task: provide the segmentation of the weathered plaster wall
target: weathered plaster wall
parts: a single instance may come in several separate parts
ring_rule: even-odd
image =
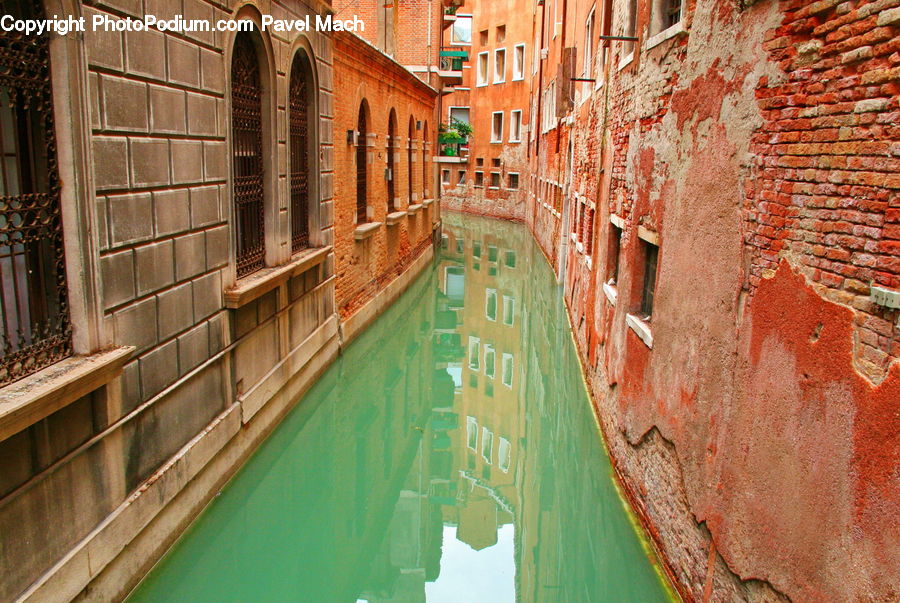
[[[897,128],[896,49],[900,16],[896,2],[757,2],[745,8],[739,2],[687,2],[683,31],[651,46],[653,3],[638,2],[638,49],[629,63],[625,44],[611,43],[608,63],[597,67],[605,82],[583,106],[573,108],[574,123],[544,135],[532,165],[539,182],[529,191],[528,223],[558,271],[564,271],[565,296],[617,470],[686,599],[891,600],[900,590],[896,518],[900,512],[896,401],[900,399],[896,314],[868,302],[869,282],[896,287]],[[644,238],[660,242],[650,348],[625,321],[640,309]],[[576,213],[581,194],[596,202],[592,241],[576,232],[585,215]],[[611,217],[623,224],[617,279],[612,281]],[[624,31],[625,2],[615,2],[611,31]],[[551,179],[555,168],[565,194],[556,204]],[[572,173],[565,173],[565,148],[573,139]],[[560,74],[548,60],[543,84]]]

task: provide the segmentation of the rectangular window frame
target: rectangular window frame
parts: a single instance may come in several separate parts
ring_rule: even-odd
[[[483,87],[489,85],[490,81],[489,75],[490,69],[490,55],[489,51],[478,52],[476,66],[476,87]]]
[[[472,46],[472,37],[474,30],[474,18],[472,14],[457,14],[456,19],[451,26],[449,34],[450,38],[450,44],[453,46]],[[462,42],[454,40],[456,27],[460,20],[468,19],[470,21],[469,42]]]
[[[501,381],[504,386],[510,389],[513,387],[514,375],[514,358],[512,354],[508,353],[503,353],[501,357]]]
[[[506,79],[506,48],[498,48],[494,50],[494,72],[493,83],[498,84],[505,83]]]
[[[522,43],[514,45],[513,49],[513,72],[512,81],[521,81],[525,79],[526,65],[525,66],[526,54],[526,44]]]
[[[510,110],[509,143],[522,143],[522,109]]]
[[[518,172],[507,172],[507,190],[515,191],[519,190],[520,180],[520,176]],[[516,181],[514,187],[511,178],[515,177]]]
[[[503,135],[505,124],[505,116],[503,111],[492,112],[491,129],[491,143],[503,143]],[[500,119],[499,124],[499,129],[496,128],[498,115]]]
[[[475,171],[474,181],[473,186],[476,188],[484,188],[484,171]]]

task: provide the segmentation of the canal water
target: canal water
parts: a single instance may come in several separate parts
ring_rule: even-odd
[[[442,246],[434,265],[336,361],[130,597],[130,602],[419,602],[653,602],[671,599],[635,530],[612,481],[611,470],[587,397],[560,294],[548,264],[523,226],[484,219],[447,215]]]

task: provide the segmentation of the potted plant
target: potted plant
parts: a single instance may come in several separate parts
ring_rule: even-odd
[[[467,143],[468,139],[472,132],[471,124],[452,118],[449,124],[441,124],[439,128],[439,141],[442,146],[442,155],[453,157],[459,155],[459,146]]]

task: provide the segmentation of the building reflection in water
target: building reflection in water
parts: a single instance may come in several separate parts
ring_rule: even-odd
[[[524,227],[506,223],[451,215],[445,219],[445,235],[432,274],[422,278],[339,358],[132,597],[136,600],[246,601],[251,600],[411,602],[422,601],[664,601],[665,592],[634,533],[610,478],[610,467],[595,426],[559,294],[551,272]]]

